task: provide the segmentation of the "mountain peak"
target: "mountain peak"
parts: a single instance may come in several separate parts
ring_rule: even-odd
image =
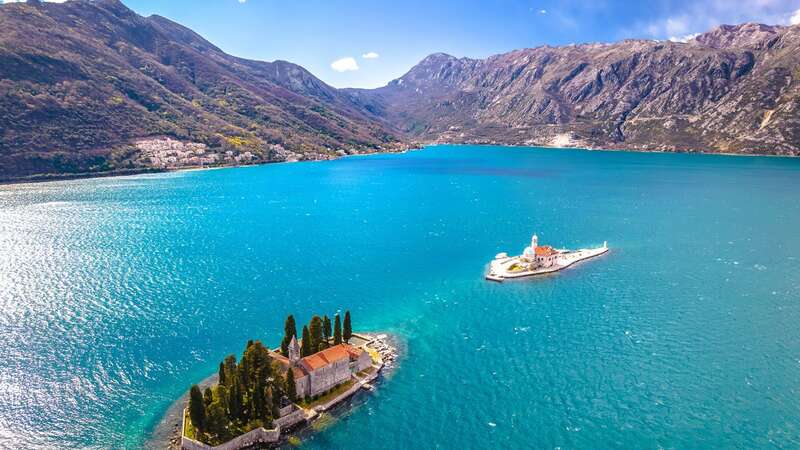
[[[744,23],[736,25],[720,25],[708,32],[699,35],[690,41],[706,46],[720,49],[729,48],[760,48],[766,43],[779,36],[787,27],[774,25],[767,25],[759,23]]]

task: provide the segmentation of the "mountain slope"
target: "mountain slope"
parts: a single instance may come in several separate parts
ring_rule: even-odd
[[[748,24],[718,28],[685,43],[632,40],[611,44],[591,44],[524,49],[479,60],[436,54],[429,56],[402,77],[377,90],[348,90],[353,101],[412,136],[426,141],[485,142],[566,146],[570,145],[651,150],[783,154],[800,153],[800,26],[785,27]]]
[[[409,141],[482,143],[800,155],[800,28],[752,24],[721,26],[686,43],[631,40],[610,44],[591,44],[523,49],[483,59],[456,58],[442,53],[430,55],[402,77],[374,90],[332,88],[299,66],[283,61],[252,61],[228,55],[192,31],[160,16],[140,17],[117,0],[74,0],[63,3],[15,3],[0,5],[0,180],[42,175],[132,171],[183,166],[329,158],[347,153],[399,149]]]
[[[133,144],[143,137],[166,137],[205,144],[215,153],[233,155],[245,154],[257,161],[281,160],[290,157],[317,159],[348,151],[374,150],[401,146],[398,136],[356,105],[345,94],[323,83],[301,67],[284,61],[268,62],[251,61],[227,55],[192,31],[160,16],[141,17],[116,0],[79,0],[62,3],[13,3],[0,6],[0,179],[47,173],[82,172],[134,169],[150,165],[150,160]]]

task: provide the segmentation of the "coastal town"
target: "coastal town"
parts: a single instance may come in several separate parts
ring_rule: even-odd
[[[538,236],[533,233],[530,246],[526,247],[520,256],[510,256],[506,253],[498,253],[490,264],[489,270],[485,277],[487,280],[501,282],[507,279],[522,278],[553,273],[564,269],[578,262],[599,256],[609,251],[608,245],[605,241],[601,247],[575,250],[557,249],[547,245],[539,245]]]
[[[334,315],[333,324],[327,316],[314,316],[308,325],[304,326],[298,340],[294,317],[290,315],[285,322],[283,339],[279,348],[268,349],[259,341],[249,341],[240,361],[230,354],[220,365],[215,384],[211,384],[203,392],[198,385],[192,386],[180,429],[179,448],[187,450],[235,450],[260,446],[270,447],[285,442],[297,443],[298,438],[290,434],[300,431],[336,406],[341,405],[358,392],[374,390],[376,381],[383,370],[391,366],[397,358],[397,351],[387,334],[352,333],[350,314],[347,310],[342,321],[339,314]]]
[[[236,152],[232,150],[228,150],[222,153],[211,151],[206,144],[194,142],[183,142],[169,138],[149,139],[137,141],[135,145],[141,152],[142,158],[152,167],[165,169],[185,167],[196,167],[217,165],[222,163],[231,164],[245,164],[257,161],[259,157],[250,151]]]

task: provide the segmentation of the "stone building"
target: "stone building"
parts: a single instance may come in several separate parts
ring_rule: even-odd
[[[522,255],[523,259],[533,263],[533,267],[545,268],[550,267],[557,263],[562,252],[559,251],[550,246],[538,246],[538,237],[535,233],[532,237],[530,246],[525,248]]]
[[[345,343],[339,344],[305,357],[300,357],[300,346],[294,336],[288,345],[288,358],[276,353],[273,357],[278,361],[288,370],[293,370],[298,397],[312,397],[323,393],[347,381],[356,373],[370,367],[372,363],[370,355],[364,350]]]

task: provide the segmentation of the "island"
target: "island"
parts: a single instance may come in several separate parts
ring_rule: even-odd
[[[533,234],[530,246],[525,248],[521,256],[509,256],[505,253],[498,253],[490,264],[489,270],[485,277],[487,280],[501,282],[507,279],[521,278],[552,273],[562,270],[578,262],[604,254],[610,249],[605,241],[601,247],[576,250],[558,249],[546,245],[538,246],[538,236]]]
[[[346,311],[343,320],[336,313],[332,324],[328,316],[313,316],[308,325],[304,326],[298,340],[294,316],[289,315],[284,324],[284,336],[278,348],[268,349],[260,340],[248,341],[241,358],[237,361],[235,355],[229,355],[220,363],[216,382],[202,390],[197,384],[191,387],[180,430],[180,448],[187,450],[235,450],[260,446],[276,446],[286,440],[297,439],[288,436],[291,431],[298,431],[318,418],[320,414],[343,402],[360,390],[375,390],[374,383],[382,369],[393,362],[397,355],[387,336],[352,332],[350,311]]]

